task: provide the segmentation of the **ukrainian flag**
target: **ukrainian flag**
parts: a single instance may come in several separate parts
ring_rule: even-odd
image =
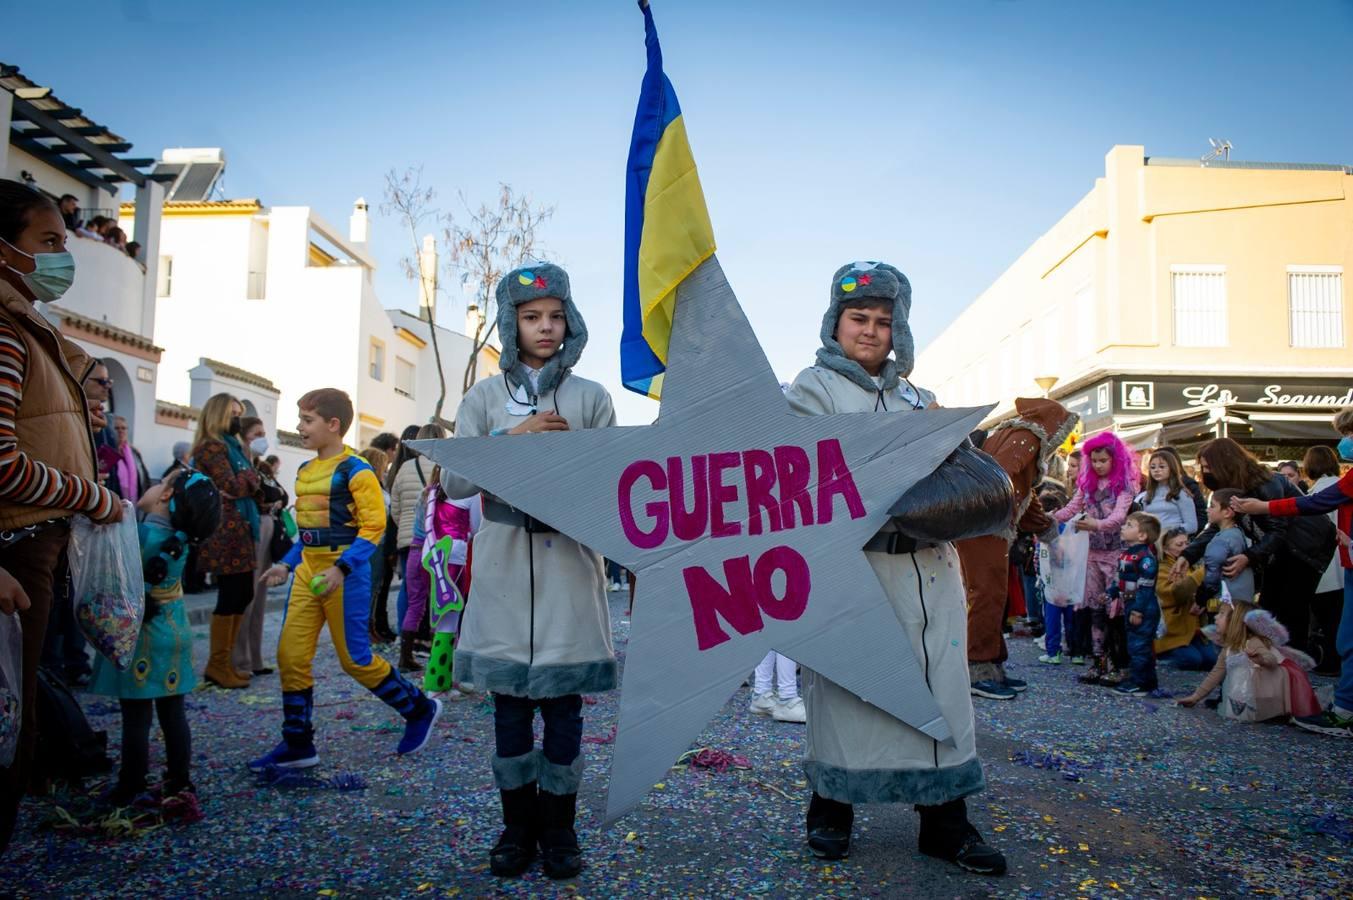
[[[642,83],[627,166],[623,328],[621,343],[621,375],[626,388],[660,400],[678,284],[716,252],[712,228],[675,91],[663,72],[661,52],[648,0],[638,0],[645,19],[647,67]]]

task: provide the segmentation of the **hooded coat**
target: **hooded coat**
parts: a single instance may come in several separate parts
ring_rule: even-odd
[[[958,557],[952,545],[944,543],[909,554],[866,554],[900,622],[954,738],[953,745],[938,742],[813,671],[804,668],[807,725],[805,771],[815,793],[844,803],[891,802],[936,805],[976,793],[985,786],[984,776],[976,753],[973,711],[967,685],[966,610]],[[911,288],[901,301],[902,273],[878,263],[843,267],[834,277],[831,305],[823,321],[823,349],[818,351],[818,364],[801,372],[786,394],[793,411],[800,416],[851,412],[903,416],[932,405],[935,396],[902,380],[910,371],[910,332],[905,326]],[[893,364],[876,380],[846,356],[833,337],[842,309],[857,293],[894,301],[893,345],[901,364]],[[879,284],[880,270],[892,284],[893,296],[865,293]],[[897,531],[897,524],[891,519],[881,531]],[[860,274],[870,281],[861,286]]]
[[[1034,489],[1046,473],[1049,458],[1075,427],[1080,418],[1052,400],[1019,398],[1015,400],[1016,416],[995,426],[981,447],[1009,475],[1014,492],[1015,506],[1010,527],[1002,534],[978,537],[956,543],[961,560],[968,604],[968,650],[971,682],[1000,678],[1000,671],[991,671],[990,664],[1002,664],[1009,654],[1001,631],[1009,588],[1009,549],[1016,532],[1028,532],[1048,539],[1056,534],[1054,521],[1044,513]]]
[[[598,554],[559,532],[529,533],[524,526],[496,520],[494,512],[515,511],[485,492],[483,524],[475,536],[473,576],[454,658],[454,680],[474,683],[478,689],[536,699],[612,690],[617,685],[617,665],[612,644],[603,561]],[[603,386],[570,373],[586,342],[586,327],[572,300],[566,274],[556,266],[545,264],[508,273],[498,286],[498,326],[503,339],[502,375],[477,382],[467,393],[457,413],[455,438],[501,435],[501,440],[528,438],[504,434],[538,410],[555,410],[573,429],[611,427],[616,423],[611,398]],[[516,306],[540,297],[555,297],[563,301],[567,327],[562,348],[535,374],[518,359]],[[444,469],[441,483],[449,498],[464,499],[480,492],[480,488]]]

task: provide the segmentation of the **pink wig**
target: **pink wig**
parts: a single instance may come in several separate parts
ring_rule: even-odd
[[[1078,447],[1082,452],[1082,464],[1077,481],[1077,487],[1087,498],[1093,495],[1098,487],[1098,478],[1089,459],[1095,451],[1108,451],[1113,463],[1107,478],[1110,491],[1115,495],[1128,491],[1136,492],[1139,479],[1139,469],[1135,455],[1115,434],[1106,431],[1092,437]]]

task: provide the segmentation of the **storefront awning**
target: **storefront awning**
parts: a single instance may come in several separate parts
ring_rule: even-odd
[[[1243,443],[1282,441],[1303,442],[1327,442],[1335,439],[1330,423],[1338,408],[1284,409],[1267,404],[1241,403],[1236,404],[1203,406],[1153,415],[1115,416],[1111,427],[1126,444],[1139,451],[1165,445],[1181,445],[1197,443],[1219,437],[1231,437]]]

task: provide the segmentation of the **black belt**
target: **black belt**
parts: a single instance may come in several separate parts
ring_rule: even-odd
[[[524,528],[528,533],[537,534],[557,533],[555,529],[508,505],[494,500],[484,499],[482,510],[483,519],[512,527]]]
[[[863,551],[894,555],[909,554],[936,546],[932,543],[922,542],[900,532],[880,532],[874,535],[863,547]]]

